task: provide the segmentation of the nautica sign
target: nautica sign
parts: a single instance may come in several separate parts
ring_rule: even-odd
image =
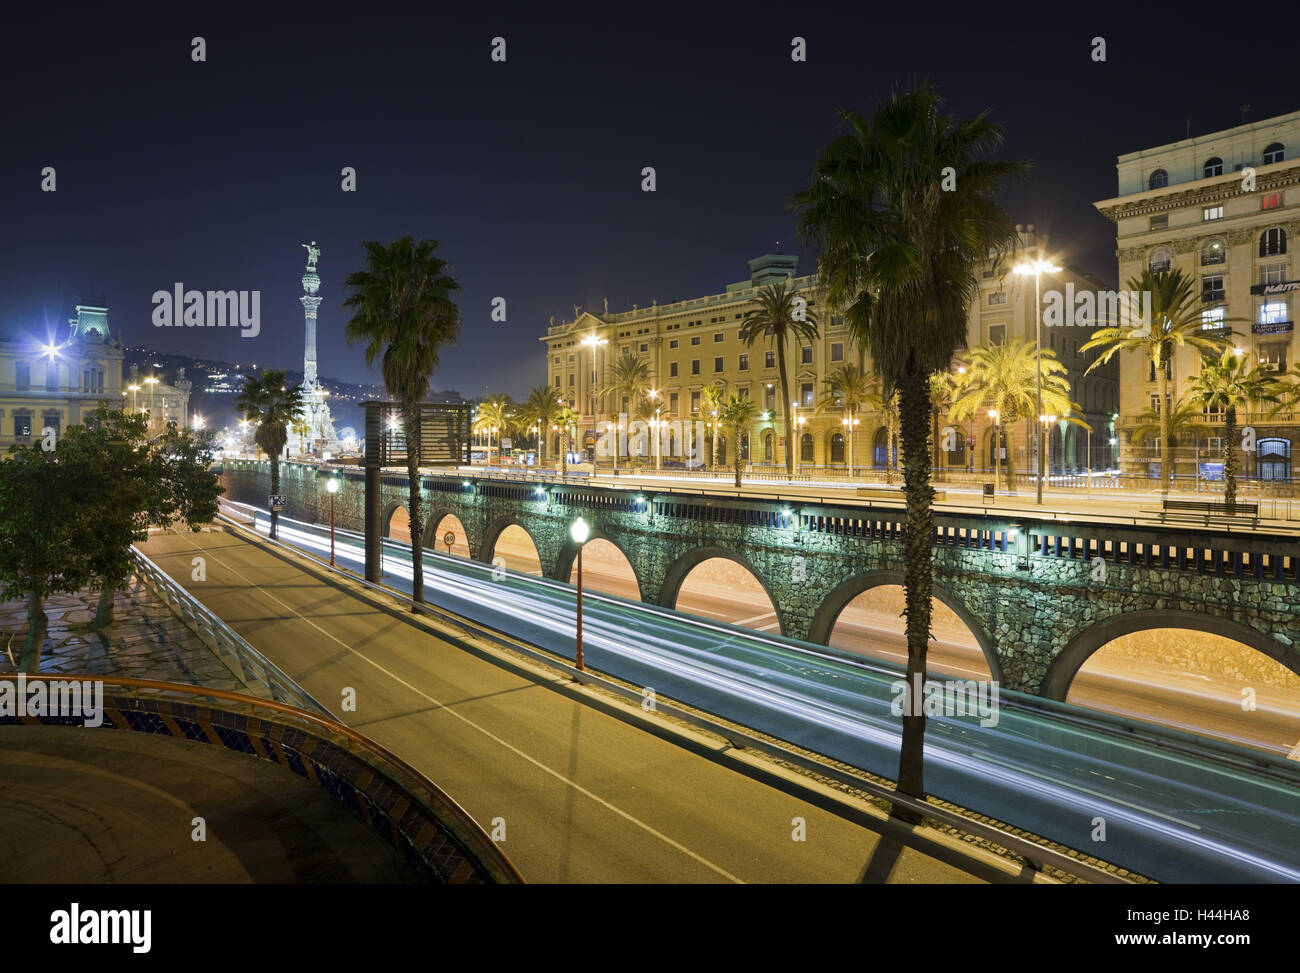
[[[1269,284],[1259,284],[1251,286],[1250,291],[1251,295],[1264,295],[1269,296],[1283,294],[1293,291],[1300,290],[1300,281],[1287,281]]]

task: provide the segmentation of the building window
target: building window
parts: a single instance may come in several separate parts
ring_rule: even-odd
[[[764,352],[764,368],[772,368],[776,367],[775,351],[768,351]]]
[[[678,377],[678,362],[675,361],[670,363],[670,370],[669,377]]]
[[[679,343],[678,339],[671,339],[669,342],[669,349],[676,349],[679,347]]]
[[[801,346],[801,364],[811,364],[813,361],[813,350],[811,346]]]
[[[694,359],[691,363],[691,375],[700,375],[700,359]]]
[[[1005,291],[999,291],[988,294],[988,306],[1000,306],[1007,304],[1007,295]]]
[[[738,369],[741,371],[749,371],[749,355],[745,353],[739,354],[739,362]]]
[[[1291,443],[1289,439],[1276,437],[1258,439],[1256,446],[1257,450],[1256,467],[1257,477],[1262,480],[1289,480],[1291,476],[1290,463]]]
[[[718,343],[723,341],[725,336],[722,332],[716,332],[713,336],[714,343]]]
[[[1225,297],[1225,278],[1223,274],[1215,274],[1213,275],[1203,275],[1201,279],[1202,285],[1201,301],[1206,303],[1223,301]]]
[[[774,446],[773,435],[770,433],[766,433],[763,438],[764,450],[764,463],[773,463],[773,454]]]
[[[805,408],[812,408],[814,405],[814,385],[811,383],[801,383],[801,405]]]
[[[1267,165],[1278,163],[1284,161],[1285,156],[1284,147],[1282,143],[1275,142],[1268,145],[1265,149],[1263,155],[1263,164]]]
[[[1264,285],[1283,283],[1286,278],[1287,263],[1278,263],[1261,265],[1260,270],[1260,283]]]
[[[572,372],[568,376],[568,386],[571,388],[575,386],[575,376]]]
[[[831,343],[830,354],[830,360],[833,362],[839,362],[844,360],[844,348],[843,343]]]
[[[1256,329],[1258,333],[1274,333],[1282,329],[1289,320],[1288,309],[1286,301],[1272,301],[1260,305],[1258,312],[1258,323]]]
[[[700,406],[701,395],[700,391],[692,391],[690,400],[692,413],[698,413]]]
[[[1150,174],[1148,181],[1148,189],[1156,189],[1168,186],[1168,175],[1166,170],[1162,169],[1157,169]]]
[[[691,339],[691,345],[696,346],[700,345],[701,341],[700,336],[693,336]]]
[[[640,343],[639,348],[640,352],[648,352],[648,343]]]
[[[44,436],[44,429],[47,428],[51,429],[56,437],[60,434],[61,422],[61,412],[53,410],[48,410],[43,415],[43,422],[42,433]]]
[[[714,358],[714,370],[715,374],[722,372],[724,367],[724,358],[720,356]]]
[[[1153,250],[1149,257],[1149,268],[1152,273],[1158,273],[1168,271],[1172,265],[1172,260],[1171,251],[1165,247],[1158,247]]]
[[[1287,251],[1287,241],[1286,232],[1278,226],[1267,230],[1260,236],[1259,257],[1284,255]]]
[[[1223,162],[1221,158],[1217,157],[1212,157],[1204,162],[1203,172],[1205,178],[1211,178],[1223,175]]]
[[[835,464],[843,464],[845,461],[845,441],[844,436],[837,432],[832,435],[830,443],[830,463]]]
[[[27,362],[17,362],[15,367],[16,373],[16,387],[18,391],[27,391],[30,387],[30,364]]]
[[[1260,344],[1259,348],[1260,362],[1264,365],[1279,373],[1287,371],[1288,367],[1287,356],[1288,342],[1268,342]]]
[[[13,417],[14,438],[29,438],[31,434],[32,417],[30,412],[26,410],[15,410]]]
[[[1149,360],[1149,374],[1148,381],[1153,382],[1156,380],[1156,372],[1154,360]],[[1171,359],[1167,359],[1164,368],[1166,379],[1172,379],[1171,368]]]
[[[1005,339],[1006,326],[1003,324],[989,326],[989,340],[990,344],[1000,344],[1004,343]]]
[[[561,386],[561,376],[556,374],[555,379],[555,384],[556,388]]]
[[[1168,228],[1168,214],[1153,215],[1149,217],[1149,230],[1164,230]]]
[[[49,361],[46,365],[46,390],[52,392],[57,392],[59,389],[59,382],[58,363],[55,361]]]
[[[1201,250],[1201,265],[1215,265],[1224,263],[1226,258],[1226,251],[1222,239],[1214,238],[1203,243]]]
[[[669,396],[669,413],[675,415],[678,413],[679,403],[679,393],[675,392],[671,392]]]
[[[800,462],[805,463],[812,463],[814,460],[814,441],[811,433],[804,433],[801,438],[800,443]]]
[[[575,354],[569,354],[568,357],[568,362],[572,364],[575,360]]]
[[[1221,204],[1217,206],[1203,208],[1203,221],[1213,221],[1223,218],[1223,208]]]
[[[1281,207],[1282,193],[1272,193],[1261,196],[1261,210],[1269,210]]]
[[[1201,311],[1201,326],[1202,330],[1216,330],[1223,329],[1226,325],[1225,318],[1226,310],[1222,307],[1218,307]]]
[[[775,414],[776,404],[776,392],[774,386],[768,385],[765,391],[764,400],[764,409],[771,414]]]

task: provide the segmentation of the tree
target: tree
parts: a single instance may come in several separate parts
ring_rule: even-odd
[[[874,377],[854,363],[844,363],[830,372],[825,379],[825,390],[818,403],[818,411],[840,410],[848,421],[845,425],[847,446],[846,465],[851,472],[854,465],[855,422],[857,414],[865,407],[879,401],[879,383]]]
[[[1144,362],[1153,362],[1159,393],[1160,412],[1167,413],[1165,403],[1170,402],[1168,369],[1176,348],[1187,346],[1217,357],[1228,343],[1233,332],[1227,328],[1210,332],[1205,327],[1207,320],[1202,313],[1222,305],[1203,305],[1195,289],[1195,280],[1180,269],[1156,272],[1147,269],[1128,283],[1130,291],[1151,295],[1151,320],[1098,329],[1079,351],[1101,350],[1098,358],[1090,365],[1085,374],[1105,364],[1116,354],[1122,352],[1142,353]],[[1171,435],[1166,421],[1161,433],[1161,494],[1166,497],[1174,475],[1169,444]],[[1219,318],[1213,324],[1224,324],[1237,319]]]
[[[572,446],[572,436],[580,417],[577,412],[566,404],[559,406],[554,416],[555,422],[558,426],[562,441],[561,462],[561,468],[562,476],[567,476],[567,459]]]
[[[488,435],[489,449],[488,459],[490,464],[491,456],[490,451],[492,436],[497,437],[498,457],[500,453],[500,439],[513,431],[516,419],[513,403],[509,402],[509,397],[503,395],[486,399],[478,404],[473,426],[473,432]]]
[[[305,455],[307,452],[305,444],[305,435],[311,431],[310,424],[303,418],[298,418],[291,424],[290,428],[293,433],[298,435],[300,439],[300,453]]]
[[[1054,350],[1043,350],[1040,357],[1035,354],[1036,344],[1017,338],[996,344],[972,349],[967,372],[950,411],[951,416],[959,422],[989,409],[996,410],[995,434],[1007,440],[1007,470],[1009,489],[1014,493],[1015,469],[1012,431],[1019,420],[1035,421],[1037,405],[1035,378],[1041,356],[1042,403],[1045,413],[1063,416],[1072,424],[1084,425],[1083,421],[1070,416],[1083,410],[1071,401],[1067,367],[1057,359]],[[994,443],[995,485],[999,479],[1001,443]]]
[[[627,397],[629,405],[628,414],[635,414],[644,397],[650,392],[652,387],[648,378],[648,368],[644,359],[625,348],[620,357],[612,366],[610,383],[598,389],[597,394],[602,399],[607,396],[613,396],[616,402],[613,412],[616,417],[615,439],[616,445],[613,462],[614,470],[618,467],[619,450],[618,425],[620,421],[617,417],[622,413],[622,399]]]
[[[948,368],[956,352],[965,346],[969,303],[977,288],[977,275],[990,257],[1007,251],[1018,239],[1014,225],[994,199],[1006,177],[1024,165],[981,159],[1001,142],[1001,133],[984,115],[960,121],[942,113],[940,100],[930,87],[892,96],[870,120],[848,110],[841,115],[849,131],[831,143],[817,159],[811,187],[795,196],[801,236],[823,243],[818,274],[832,309],[842,310],[853,338],[870,354],[888,396],[898,391],[907,518],[904,540],[908,702],[904,712],[898,787],[903,793],[922,798],[925,720],[920,700],[913,695],[925,678],[932,603],[933,488],[930,484],[928,375]]]
[[[806,299],[783,280],[760,288],[757,298],[758,307],[746,313],[739,334],[739,339],[751,348],[760,338],[770,340],[775,346],[782,395],[781,414],[786,417],[787,441],[792,444],[786,451],[787,474],[793,476],[794,464],[793,453],[795,433],[788,420],[788,403],[792,402],[786,362],[786,348],[788,343],[813,344],[818,336],[818,320],[816,314],[807,308]]]
[[[941,447],[941,438],[939,434],[939,416],[950,408],[958,382],[958,376],[949,371],[935,372],[929,376],[928,385],[932,417],[931,436],[931,446],[933,454],[933,463],[936,468],[941,465],[940,451]]]
[[[896,470],[895,445],[897,437],[899,398],[898,392],[894,391],[892,395],[885,396],[880,380],[877,376],[871,376],[870,386],[863,400],[864,408],[870,412],[880,414],[884,420],[887,434],[885,471],[887,484],[892,484],[894,474]]]
[[[527,422],[536,426],[538,431],[539,463],[544,462],[546,454],[545,447],[553,417],[558,407],[555,391],[549,386],[543,383],[533,387],[520,410],[521,417]]]
[[[718,385],[709,384],[700,389],[699,402],[696,412],[698,419],[704,422],[709,430],[711,446],[711,456],[709,469],[713,470],[717,466],[718,439],[716,423],[720,421],[721,412],[724,406],[722,389]]]
[[[1190,396],[1185,395],[1171,407],[1167,416],[1160,411],[1149,407],[1137,415],[1138,423],[1132,430],[1132,438],[1138,442],[1160,438],[1167,427],[1171,445],[1177,445],[1211,428],[1206,422],[1203,407]]]
[[[289,427],[302,416],[304,408],[302,386],[287,386],[287,371],[282,369],[264,369],[258,374],[247,376],[234,405],[244,418],[255,424],[254,441],[268,456],[271,468],[271,494],[278,494],[280,489],[280,463],[288,438]],[[270,538],[278,538],[278,510],[271,509]]]
[[[419,469],[420,405],[429,391],[431,377],[439,365],[441,347],[457,342],[461,317],[451,295],[461,287],[447,271],[449,264],[435,255],[438,242],[402,237],[386,247],[375,241],[364,242],[366,269],[349,274],[344,283],[351,292],[343,305],[354,312],[344,331],[348,342],[365,341],[364,360],[368,367],[381,357],[381,373],[388,391],[399,401],[407,450],[408,506],[413,572],[412,597],[416,603],[424,603],[423,560],[423,510]]]
[[[1274,413],[1283,404],[1286,386],[1257,363],[1231,349],[1225,349],[1216,361],[1204,360],[1199,373],[1189,381],[1186,396],[1208,412],[1223,413],[1225,429],[1223,448],[1225,483],[1224,501],[1230,510],[1235,505],[1237,488],[1237,453],[1243,448],[1237,432],[1237,411],[1240,406],[1246,409],[1253,403],[1274,405]],[[1166,448],[1162,441],[1162,458]]]
[[[740,396],[733,393],[728,398],[725,405],[719,412],[719,418],[732,438],[735,485],[739,489],[742,484],[742,474],[744,459],[742,448],[742,437],[752,423],[757,413],[756,404],[747,396]]]

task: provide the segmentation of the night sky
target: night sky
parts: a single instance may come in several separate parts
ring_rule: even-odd
[[[539,341],[550,317],[572,319],[573,305],[616,310],[714,293],[747,276],[746,260],[775,247],[804,254],[800,274],[815,268],[796,239],[787,199],[807,183],[815,155],[837,132],[839,107],[869,113],[892,87],[928,77],[960,116],[989,108],[1008,134],[1003,156],[1033,160],[1034,170],[1003,198],[1012,219],[1050,233],[1056,255],[1114,283],[1114,229],[1090,204],[1114,195],[1116,155],[1193,135],[1252,121],[1300,108],[1289,39],[1270,47],[1257,18],[1137,25],[1127,13],[1074,15],[1058,21],[993,5],[961,25],[914,4],[924,23],[889,23],[867,3],[797,6],[721,5],[425,5],[403,11],[391,4],[218,6],[189,12],[118,4],[91,14],[33,10],[0,31],[0,76],[6,115],[0,152],[0,331],[59,334],[80,297],[102,294],[126,343],[262,366],[301,367],[303,241],[321,246],[320,373],[347,381],[377,381],[343,339],[343,277],[362,266],[361,241],[410,235],[435,239],[461,285],[462,339],[445,353],[432,384],[474,396],[499,389],[520,396],[546,378]],[[261,290],[261,335],[249,340],[233,329],[154,329],[150,295],[179,281],[191,289]],[[796,34],[808,39],[808,63],[792,63],[789,44]],[[57,193],[40,192],[41,168],[57,167]],[[642,166],[657,168],[658,192],[640,191]],[[507,63],[489,60],[492,37],[507,39]],[[1107,38],[1107,63],[1092,62],[1090,38]],[[339,190],[343,166],[357,169],[358,192]],[[489,320],[494,296],[508,300],[508,322]],[[191,37],[207,39],[207,62],[191,61]]]

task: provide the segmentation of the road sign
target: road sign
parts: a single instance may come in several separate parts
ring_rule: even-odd
[[[444,535],[443,540],[448,549],[449,555],[457,537],[454,532],[449,530]]]
[[[273,494],[269,496],[269,506],[271,510],[275,511],[284,510],[287,506],[287,498],[283,495],[279,495]]]

